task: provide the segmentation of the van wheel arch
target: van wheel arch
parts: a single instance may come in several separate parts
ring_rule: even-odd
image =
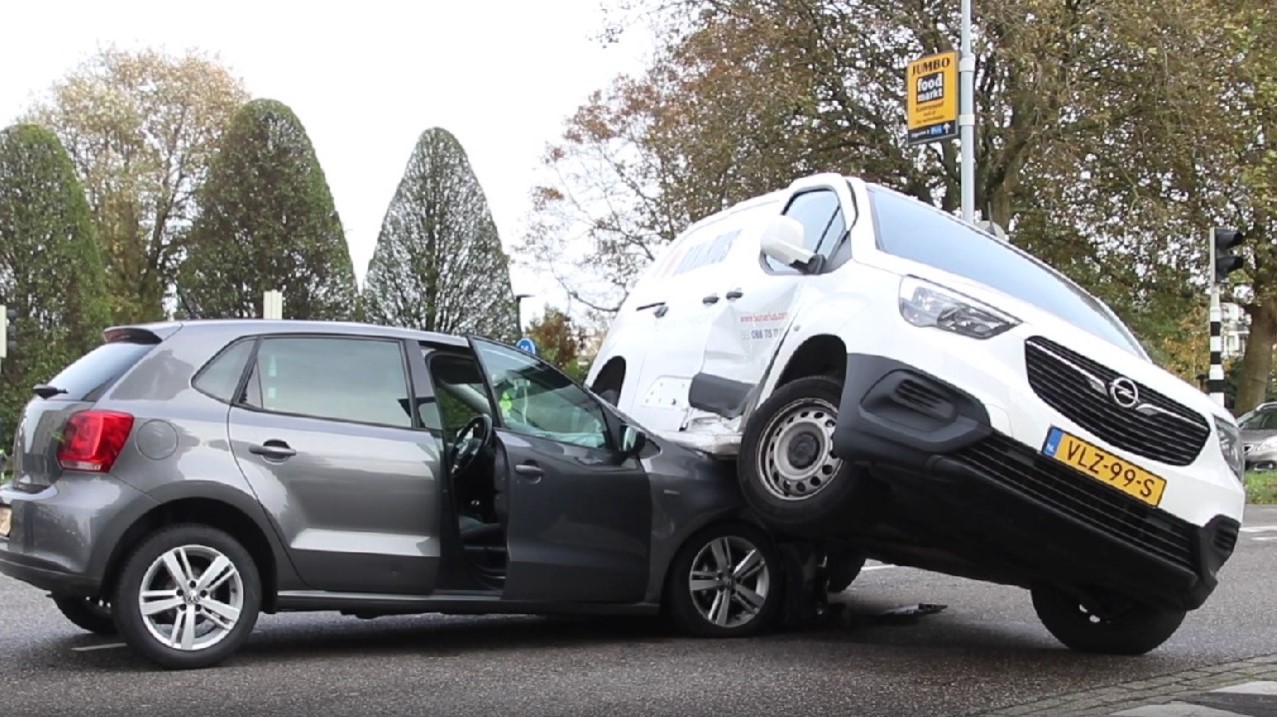
[[[591,387],[592,391],[616,406],[626,374],[626,363],[623,357],[617,356],[608,360],[597,376]]]
[[[826,376],[837,381],[841,387],[845,379],[847,348],[842,339],[830,334],[819,334],[808,338],[794,351],[775,386],[779,387],[798,379],[813,376]]]
[[[211,498],[196,497],[176,499],[153,508],[132,523],[113,547],[104,572],[101,589],[102,595],[109,595],[115,590],[115,583],[124,562],[136,547],[149,536],[171,525],[193,523],[204,525],[224,531],[241,543],[249,552],[261,576],[262,612],[274,612],[277,584],[277,564],[272,544],[261,527],[242,510],[226,502]]]

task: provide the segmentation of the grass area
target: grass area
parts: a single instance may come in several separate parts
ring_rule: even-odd
[[[1277,504],[1277,471],[1264,471],[1246,473],[1247,502],[1255,504]]]

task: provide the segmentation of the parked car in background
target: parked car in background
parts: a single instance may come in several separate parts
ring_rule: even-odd
[[[46,590],[71,622],[97,633],[117,633],[142,655],[169,669],[215,665],[241,647],[262,612],[329,610],[363,616],[409,613],[652,613],[662,609],[691,634],[726,637],[753,634],[775,620],[787,587],[779,547],[744,502],[731,470],[701,453],[654,436],[543,361],[495,341],[358,324],[242,320],[162,323],[111,328],[102,343],[34,391],[16,430],[12,481],[0,487],[0,572]]]
[[[1153,364],[1131,332],[1106,305],[1033,256],[931,206],[860,178],[820,173],[705,217],[678,236],[638,281],[613,321],[586,382],[661,438],[708,451],[735,465],[746,500],[776,533],[842,541],[872,558],[1027,588],[1045,628],[1074,650],[1140,654],[1159,646],[1209,597],[1237,539],[1244,504],[1242,440],[1234,418],[1200,391]]]
[[[1277,470],[1277,403],[1264,403],[1239,418],[1247,470]]]

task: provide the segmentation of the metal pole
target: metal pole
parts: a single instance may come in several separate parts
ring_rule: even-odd
[[[971,48],[971,0],[961,0],[961,25],[959,119],[961,154],[961,200],[963,221],[973,222],[975,201],[974,143],[975,118],[974,97],[974,78],[976,61]]]
[[[1208,246],[1208,253],[1210,257],[1210,272],[1208,277],[1210,289],[1209,317],[1210,327],[1209,345],[1210,353],[1210,363],[1207,386],[1209,396],[1221,406],[1225,406],[1224,387],[1224,374],[1222,366],[1222,321],[1220,301],[1220,291],[1216,274],[1216,270],[1214,238],[1212,233]]]

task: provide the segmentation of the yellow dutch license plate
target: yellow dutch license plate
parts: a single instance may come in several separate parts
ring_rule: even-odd
[[[1049,432],[1042,452],[1049,457],[1073,468],[1096,480],[1109,485],[1152,506],[1157,506],[1162,498],[1166,483],[1165,479],[1066,432],[1053,426]]]
[[[11,508],[7,506],[0,506],[0,536],[8,536],[10,531],[11,519]]]

